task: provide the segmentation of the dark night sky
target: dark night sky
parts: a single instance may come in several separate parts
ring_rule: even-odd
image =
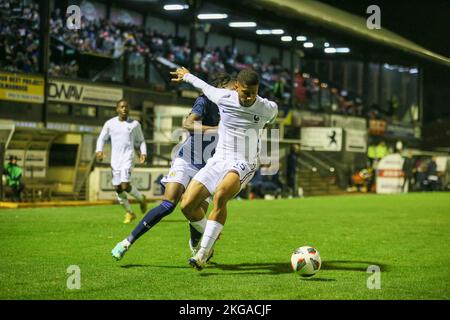
[[[379,6],[381,10],[381,26],[386,28],[430,50],[448,57],[450,57],[450,0],[430,0],[426,1],[410,0],[319,0],[322,2],[360,16],[367,17],[366,10],[368,6],[374,4]]]

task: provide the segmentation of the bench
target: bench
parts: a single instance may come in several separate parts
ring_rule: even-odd
[[[47,201],[52,201],[52,196],[54,192],[57,188],[57,184],[51,181],[29,180],[28,179],[24,181],[25,187],[22,193],[22,201],[26,202]]]

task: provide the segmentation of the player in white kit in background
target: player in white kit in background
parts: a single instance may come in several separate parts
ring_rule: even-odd
[[[128,200],[126,192],[131,195],[139,201],[141,213],[145,213],[147,209],[147,204],[145,196],[139,192],[137,188],[131,184],[131,175],[134,164],[135,148],[139,146],[140,152],[139,163],[145,163],[147,156],[147,149],[140,123],[129,118],[129,105],[127,101],[123,100],[118,100],[116,108],[118,116],[106,121],[98,138],[96,149],[96,157],[98,161],[102,161],[105,156],[103,149],[105,143],[109,140],[111,141],[111,155],[112,183],[116,191],[119,203],[125,208],[126,212],[124,223],[129,223],[136,217]]]
[[[173,82],[187,82],[203,92],[219,108],[221,120],[219,124],[219,139],[214,156],[208,160],[207,164],[193,178],[186,191],[181,203],[181,208],[186,217],[191,221],[205,221],[205,230],[198,249],[193,257],[189,259],[189,263],[198,270],[202,269],[205,265],[212,252],[214,244],[222,230],[227,217],[227,202],[236,196],[252,178],[258,166],[259,149],[262,130],[265,126],[275,120],[278,110],[277,103],[258,96],[259,82],[259,76],[255,71],[248,69],[242,70],[237,77],[236,91],[215,88],[193,75],[185,68],[180,68],[170,74],[174,75]],[[206,222],[205,214],[200,208],[201,202],[214,193],[213,204],[213,209]]]

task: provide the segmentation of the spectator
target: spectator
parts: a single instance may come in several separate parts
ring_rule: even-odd
[[[272,88],[273,92],[275,98],[279,100],[283,100],[284,96],[285,88],[285,84],[286,80],[282,77],[280,75],[277,77],[277,81],[274,84]]]
[[[298,156],[298,155],[300,151],[300,146],[297,144],[293,144],[291,147],[290,152],[287,157],[286,175],[287,181],[287,185],[290,191],[290,194],[294,197],[298,197],[297,178]]]
[[[376,153],[375,157],[378,161],[380,160],[389,154],[389,151],[388,146],[387,146],[385,141],[383,139],[376,147],[375,149]]]
[[[427,174],[426,176],[427,166],[425,163],[422,159],[417,159],[415,163],[415,170],[414,168],[415,174],[415,182],[416,190],[420,190],[423,191],[426,186]]]
[[[271,195],[277,198],[277,197],[281,196],[282,186],[281,182],[279,181],[279,177],[278,173],[271,175],[263,175],[261,167],[255,174],[254,178],[251,180],[250,187],[250,199],[255,197],[259,198],[264,199],[266,195]]]
[[[299,104],[300,108],[307,102],[306,88],[304,83],[304,79],[301,72],[297,72],[295,78],[294,86],[295,88],[295,96],[297,104]]]
[[[374,191],[372,190],[375,179],[374,178],[374,172],[373,168],[369,166],[368,168],[363,168],[354,173],[351,178],[352,182],[352,186],[351,190],[354,191],[359,191],[365,193]]]
[[[428,164],[426,172],[426,190],[429,191],[436,191],[437,189],[439,177],[438,176],[436,158],[434,155],[431,160]]]
[[[74,78],[72,77],[77,77],[78,73],[79,67],[75,59],[70,62],[71,63],[56,64],[52,62],[50,63],[49,68],[49,75],[52,76],[60,76],[69,77]]]
[[[22,169],[17,164],[17,160],[18,160],[16,156],[11,155],[9,159],[9,163],[5,164],[5,170],[4,174],[6,175],[6,185],[11,188],[12,192],[12,202],[21,202],[21,193],[24,189],[24,185],[22,181],[21,182],[22,176]]]
[[[406,157],[404,157],[404,161],[402,170],[404,173],[404,183],[403,188],[404,192],[409,192],[414,184],[414,172],[413,174],[414,168],[414,164],[411,152],[410,151]]]

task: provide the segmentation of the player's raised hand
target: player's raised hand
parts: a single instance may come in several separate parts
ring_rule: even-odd
[[[101,161],[100,162],[104,159],[105,155],[102,151],[98,151],[100,152],[96,152],[96,157],[97,161]]]
[[[139,162],[140,160],[140,164],[146,163],[145,162],[147,158],[148,157],[144,154],[141,154],[140,157]]]
[[[183,81],[183,76],[190,73],[189,70],[184,67],[180,67],[182,68],[175,69],[177,70],[169,73],[171,74],[173,78],[171,80],[172,82],[179,83]]]

